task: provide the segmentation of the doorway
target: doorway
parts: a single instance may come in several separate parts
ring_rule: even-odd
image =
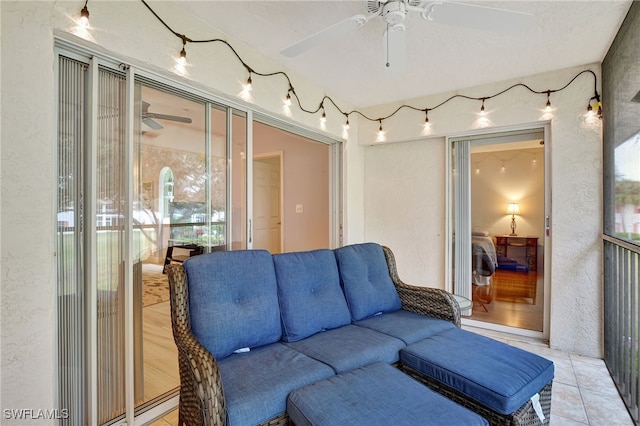
[[[253,203],[254,235],[253,248],[258,249],[264,249],[274,254],[283,252],[282,241],[283,228],[282,223],[283,185],[282,178],[282,152],[272,154],[262,154],[254,156],[253,167],[253,181],[254,199]]]
[[[472,300],[472,308],[463,313],[463,322],[470,325],[546,339],[548,319],[548,266],[545,255],[549,240],[547,235],[549,200],[547,180],[548,172],[546,157],[545,127],[468,136],[451,139],[450,198],[450,228],[451,284],[454,292]]]

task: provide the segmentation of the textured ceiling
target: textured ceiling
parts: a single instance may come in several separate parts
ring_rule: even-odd
[[[602,61],[630,5],[631,0],[497,1],[478,1],[470,3],[533,14],[533,25],[516,36],[423,20],[418,13],[410,12],[405,19],[408,57],[406,69],[401,73],[389,73],[385,66],[383,43],[384,22],[378,17],[360,28],[291,58],[281,55],[281,50],[326,27],[356,14],[367,14],[363,0],[325,1],[237,1],[179,1],[183,12],[191,13],[209,25],[249,46],[281,64],[284,71],[291,70],[332,95],[340,98],[359,108],[392,102],[514,78]]]

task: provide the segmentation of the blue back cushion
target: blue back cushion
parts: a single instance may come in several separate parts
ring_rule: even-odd
[[[287,342],[294,342],[302,339],[324,330],[331,329],[350,324],[351,318],[341,287],[335,256],[332,250],[316,250],[314,251],[280,254],[274,256],[283,333],[282,339]]]
[[[279,341],[281,337],[281,329],[275,272],[271,254],[264,250],[246,250],[242,251],[218,252],[192,257],[184,262],[189,288],[189,308],[192,330],[196,338],[219,360],[239,349],[256,347]]]
[[[338,262],[339,272],[347,302],[354,320],[357,321],[381,313],[395,312],[401,308],[401,302],[390,276],[384,253],[380,245],[373,243],[365,243],[342,247],[334,251]]]

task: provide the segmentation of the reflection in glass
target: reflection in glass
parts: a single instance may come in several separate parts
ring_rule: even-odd
[[[640,132],[639,132],[616,147],[614,152],[615,170],[615,186],[614,190],[615,206],[615,234],[621,238],[633,241],[640,244]]]

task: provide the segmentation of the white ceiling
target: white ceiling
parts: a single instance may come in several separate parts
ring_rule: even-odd
[[[418,13],[410,12],[405,20],[407,41],[408,63],[404,73],[392,75],[385,68],[383,41],[384,22],[379,18],[373,19],[361,28],[291,58],[281,55],[281,50],[330,25],[357,14],[367,14],[363,0],[321,1],[294,0],[290,1],[235,0],[231,1],[179,1],[180,8],[233,38],[242,42],[283,65],[278,71],[292,71],[325,90],[329,94],[345,101],[358,108],[398,101],[515,78],[602,61],[631,4],[630,0],[489,1],[474,1],[469,3],[529,13],[534,17],[533,25],[519,35],[509,35],[423,20]]]

